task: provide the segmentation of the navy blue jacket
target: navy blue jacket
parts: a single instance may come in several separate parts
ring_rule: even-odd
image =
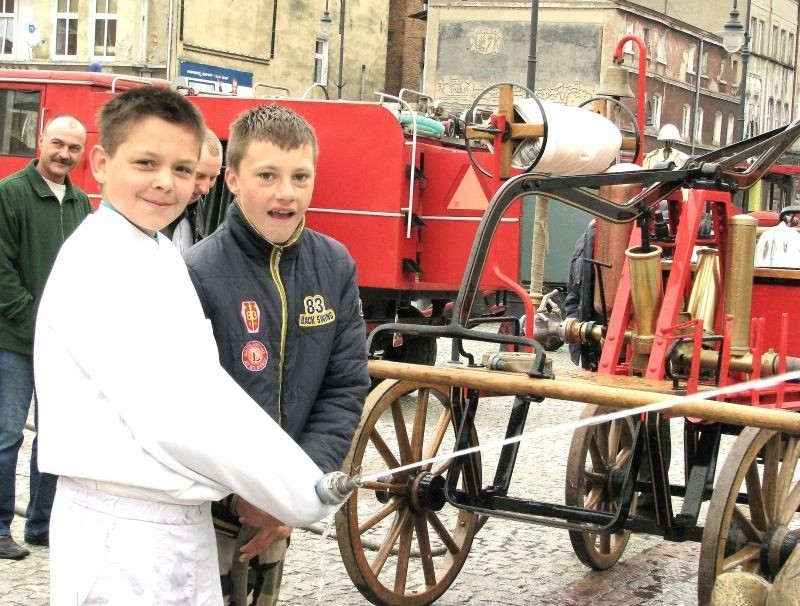
[[[237,204],[233,203],[222,226],[187,252],[186,262],[203,307],[213,326],[222,366],[272,418],[279,422],[324,472],[339,469],[351,443],[369,386],[365,325],[361,315],[355,263],[343,245],[333,239],[302,226],[286,244],[277,247],[266,241],[249,223]],[[224,402],[220,402],[220,415],[224,415]]]

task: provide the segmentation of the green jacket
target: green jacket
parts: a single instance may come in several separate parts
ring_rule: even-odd
[[[36,169],[37,160],[33,160],[26,168],[12,174],[0,181],[0,348],[22,354],[32,354],[33,335],[38,304],[48,276],[61,245],[92,210],[87,195],[67,179],[64,200],[61,204]]]

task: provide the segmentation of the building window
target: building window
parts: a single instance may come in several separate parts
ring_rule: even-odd
[[[54,36],[55,46],[54,55],[58,58],[74,58],[77,54],[78,7],[78,0],[56,0],[56,9],[54,27]]]
[[[13,54],[14,48],[15,9],[14,0],[0,0],[0,55],[9,55]]]
[[[651,58],[651,33],[649,28],[645,27],[643,31],[642,39],[644,43],[646,51],[646,58],[649,59]]]
[[[721,143],[722,119],[722,112],[718,111],[715,112],[713,133],[712,138],[712,145],[719,147]]]
[[[95,11],[93,23],[94,29],[93,56],[97,58],[107,58],[115,56],[116,29],[117,21],[117,0],[95,0]]]
[[[718,80],[720,84],[726,84],[727,82],[726,69],[727,63],[725,59],[720,61],[719,75]]]
[[[652,126],[657,129],[661,126],[662,106],[662,96],[659,94],[654,94],[652,100],[651,114],[651,118]]]
[[[688,48],[687,65],[686,70],[687,74],[693,75],[696,73],[695,69],[695,65],[696,61],[695,58],[696,54],[696,50],[694,46]]]
[[[632,40],[627,40],[623,46],[623,51],[625,54],[634,55],[634,44]],[[630,35],[634,33],[634,27],[633,23],[626,23],[626,35]]]
[[[775,115],[774,100],[770,98],[767,105],[767,111],[765,119],[765,127],[768,131],[773,128]]]
[[[667,61],[666,42],[667,33],[665,30],[658,39],[656,59],[658,63],[666,65]]]
[[[764,54],[764,33],[765,23],[763,20],[759,20],[757,29],[758,35],[758,45],[757,50],[759,54]]]
[[[787,33],[785,29],[781,29],[780,36],[779,60],[785,63],[789,62],[788,58],[787,37]]]
[[[698,107],[696,115],[696,125],[694,135],[694,142],[700,144],[702,143],[702,137],[703,123],[704,111],[702,107]]]
[[[779,52],[779,29],[777,25],[772,26],[772,34],[770,42],[770,47],[771,55],[774,59],[778,60],[780,59]]]
[[[708,54],[707,52],[703,52],[701,59],[700,72],[700,76],[707,79],[707,70]]]
[[[684,104],[682,112],[681,137],[685,140],[690,140],[691,126],[691,109],[688,104]]]
[[[787,63],[793,67],[795,63],[795,35],[791,31],[788,35],[788,40]]]
[[[314,75],[314,83],[319,84],[324,86],[327,85],[328,71],[328,55],[329,43],[327,39],[317,38],[315,44]]]
[[[735,126],[735,116],[731,113],[728,117],[727,123],[726,138],[726,145],[730,145],[734,142]]]
[[[732,80],[731,84],[734,86],[738,86],[740,81],[739,72],[739,61],[733,58],[732,63],[732,77],[731,75]]]

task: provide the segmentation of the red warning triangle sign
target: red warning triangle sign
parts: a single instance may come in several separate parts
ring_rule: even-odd
[[[447,206],[447,210],[472,210],[483,211],[488,207],[489,200],[483,189],[473,166],[468,165],[458,185],[453,193]]]

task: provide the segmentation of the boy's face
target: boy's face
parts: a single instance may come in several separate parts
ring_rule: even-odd
[[[306,213],[312,196],[315,177],[315,162],[312,147],[306,146],[289,150],[283,150],[269,142],[259,141],[248,144],[238,169],[226,168],[226,182],[230,190],[238,199],[240,205],[249,219],[264,237],[274,244],[283,244],[290,238]]]
[[[100,146],[94,146],[90,155],[92,168],[95,178],[102,186],[103,198],[132,223],[148,234],[153,235],[174,220],[185,208],[192,194],[195,184],[195,171],[198,160],[199,144],[194,133],[189,128],[169,123],[157,117],[148,117],[132,125],[128,136],[118,147],[112,157]]]

